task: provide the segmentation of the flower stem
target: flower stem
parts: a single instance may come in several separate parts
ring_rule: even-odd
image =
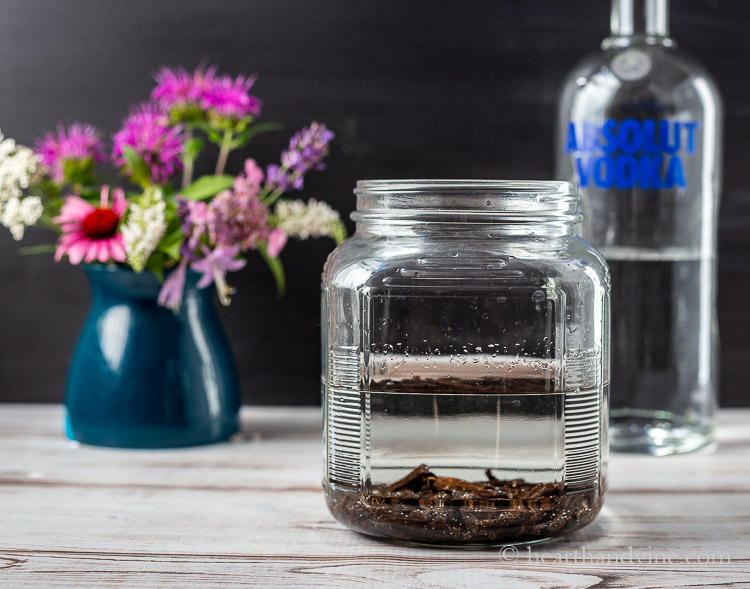
[[[268,198],[263,201],[265,205],[270,205],[274,204],[277,199],[284,193],[284,188],[278,188],[272,192],[268,197]]]
[[[183,171],[181,187],[184,189],[191,183],[193,174],[194,159],[192,154],[184,153],[183,156]],[[192,129],[188,127],[185,131],[185,145],[189,145],[193,138],[193,134]]]
[[[216,176],[217,175],[223,174],[226,164],[227,158],[229,153],[232,140],[232,134],[231,130],[226,130],[221,144],[215,172]]]
[[[269,191],[267,184],[260,193],[259,196],[260,201],[269,206],[274,204],[280,196],[284,194],[285,190],[283,187],[279,187],[272,191]],[[299,177],[300,173],[295,171],[290,177],[289,182],[292,183]],[[286,172],[287,168],[283,166],[281,167],[282,172]]]

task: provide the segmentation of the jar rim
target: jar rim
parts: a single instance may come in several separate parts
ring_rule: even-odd
[[[568,196],[577,197],[577,185],[569,181],[553,180],[528,180],[474,179],[372,179],[368,180],[358,180],[354,192],[356,196],[372,194],[443,194],[447,195],[453,193],[494,193],[498,195],[513,196],[511,195],[528,196],[543,195],[564,197]]]
[[[359,180],[354,191],[357,198],[357,207],[350,217],[360,226],[426,224],[436,225],[469,226],[480,224],[496,226],[541,224],[555,224],[566,232],[583,218],[577,206],[580,199],[576,184],[566,181],[487,180],[479,179],[414,179],[410,180]]]

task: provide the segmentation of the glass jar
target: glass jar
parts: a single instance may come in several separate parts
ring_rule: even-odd
[[[463,180],[360,181],[357,186],[356,233],[330,255],[323,276],[322,319],[324,438],[326,452],[324,485],[328,506],[337,520],[358,532],[419,543],[462,545],[502,544],[543,540],[575,530],[592,521],[600,509],[606,486],[609,318],[609,275],[603,258],[573,231],[581,217],[574,185],[567,182],[538,182]]]

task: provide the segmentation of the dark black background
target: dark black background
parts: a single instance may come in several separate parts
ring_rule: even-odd
[[[259,73],[254,92],[264,100],[263,120],[284,122],[285,131],[257,138],[248,149],[262,164],[276,160],[290,133],[313,119],[325,122],[338,134],[326,171],[309,176],[304,196],[326,199],[348,216],[353,206],[352,186],[359,178],[452,177],[542,179],[552,177],[554,103],[563,74],[585,53],[594,50],[609,30],[607,0],[452,0],[3,0],[0,18],[0,126],[5,134],[26,144],[58,122],[85,120],[113,133],[130,104],[148,97],[154,72],[161,64],[193,66],[205,59],[231,74]],[[700,58],[717,79],[726,102],[725,185],[721,214],[719,307],[722,344],[722,405],[750,405],[742,372],[750,360],[750,317],[746,311],[750,281],[750,86],[747,61],[750,50],[750,3],[742,0],[672,0],[672,33],[684,48]],[[240,368],[247,403],[317,403],[319,398],[319,274],[331,245],[329,241],[292,243],[283,254],[288,273],[288,295],[278,301],[267,268],[257,259],[232,278],[238,292],[231,307],[222,311]],[[20,257],[10,236],[2,230],[0,242],[0,401],[61,401],[68,359],[90,300],[83,272],[44,256]],[[229,161],[235,171],[246,154],[238,154]],[[36,231],[26,243],[39,243],[46,236]]]

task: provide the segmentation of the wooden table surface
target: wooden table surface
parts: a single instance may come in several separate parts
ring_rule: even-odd
[[[128,451],[80,446],[61,437],[62,411],[59,406],[0,405],[0,587],[229,587],[309,587],[530,588],[750,586],[750,409],[721,412],[718,450],[665,458],[613,455],[610,465],[610,488],[602,513],[592,525],[559,541],[532,548],[465,550],[407,547],[358,535],[336,523],[326,509],[319,485],[322,465],[319,410],[312,408],[243,408],[243,441],[198,448],[164,451]]]

